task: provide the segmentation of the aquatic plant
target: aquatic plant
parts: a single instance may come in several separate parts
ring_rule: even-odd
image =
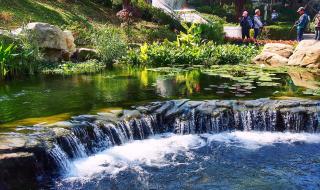
[[[1,44],[0,47],[0,77],[2,78],[6,76],[6,75],[9,71],[9,67],[10,62],[13,58],[13,49],[15,48],[14,44],[7,45],[5,44]]]
[[[48,63],[44,64],[44,62],[40,67],[41,73],[46,74],[60,74],[67,75],[83,73],[96,73],[105,69],[106,65],[96,60],[91,60],[84,62],[76,64],[75,64],[71,62],[67,62],[59,64],[53,63]]]

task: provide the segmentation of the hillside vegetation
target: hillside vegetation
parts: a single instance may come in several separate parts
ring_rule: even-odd
[[[88,21],[99,24],[103,24],[107,23],[118,24],[120,23],[116,16],[115,11],[109,8],[102,6],[101,5],[88,0],[79,0],[75,3],[65,1],[49,0],[0,0],[0,9],[1,27],[6,28],[15,28],[20,26],[25,23],[32,22],[45,22],[61,26],[71,24],[76,21]]]

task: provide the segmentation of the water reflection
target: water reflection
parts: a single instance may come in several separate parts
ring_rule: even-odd
[[[239,80],[235,80],[219,75],[210,75],[203,72],[199,69],[195,69],[182,72],[178,72],[168,69],[164,72],[157,72],[149,70],[126,69],[122,70],[116,69],[111,71],[107,71],[103,73],[92,75],[59,76],[51,77],[45,76],[34,78],[7,81],[0,85],[0,123],[4,124],[29,118],[45,117],[65,113],[72,115],[78,114],[93,113],[100,109],[110,107],[128,107],[144,102],[166,99],[184,98],[201,100],[208,99],[251,99],[284,96],[304,96],[303,91],[307,88],[318,88],[319,84],[319,78],[315,77],[312,79],[313,83],[309,85],[311,78],[305,73],[299,75],[299,77],[292,73],[286,74],[280,74],[273,76],[277,81],[277,85],[262,86],[255,78],[248,87],[248,82],[245,81],[239,85]],[[300,76],[309,77],[302,80]]]

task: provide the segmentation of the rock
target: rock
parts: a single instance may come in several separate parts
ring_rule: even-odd
[[[75,61],[84,61],[92,59],[96,59],[98,58],[98,54],[97,50],[88,48],[77,48],[73,55],[72,54],[72,59]]]
[[[18,152],[16,153],[0,154],[0,189],[38,189],[38,181],[37,179],[39,171],[36,171],[41,168],[37,165],[37,161],[32,153],[24,152]]]
[[[288,65],[305,67],[312,68],[320,68],[320,41],[312,40],[305,40],[301,41],[295,50],[292,56],[290,56],[288,63]]]
[[[252,61],[253,63],[258,64],[265,64],[276,67],[276,66],[280,66],[287,65],[288,61],[288,59],[275,53],[266,52],[262,52],[262,53],[255,57]]]
[[[266,52],[273,53],[277,54],[283,57],[288,58],[293,54],[294,48],[293,46],[285,44],[277,43],[268,43],[264,46],[263,50],[264,54]]]
[[[53,25],[46,23],[37,22],[33,22],[28,24],[24,27],[16,30],[11,33],[17,36],[25,35],[29,38],[34,39],[40,48],[44,49],[45,58],[51,61],[56,61],[60,59],[65,59],[66,57],[70,57],[73,52],[75,52],[76,48],[74,41],[74,37],[70,31],[63,31],[59,28]]]

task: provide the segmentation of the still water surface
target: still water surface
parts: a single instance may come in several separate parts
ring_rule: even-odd
[[[179,73],[164,73],[145,70],[122,70],[117,69],[92,75],[56,76],[42,76],[26,79],[18,79],[10,81],[0,82],[0,128],[11,126],[24,125],[68,119],[72,115],[91,113],[95,113],[104,109],[118,107],[125,108],[145,102],[168,99],[185,98],[198,100],[213,99],[252,99],[272,97],[301,97],[305,88],[296,86],[289,75],[285,74],[278,74],[278,85],[274,86],[260,86],[256,83],[249,87],[240,86],[236,81],[228,78],[206,74],[197,70]]]

